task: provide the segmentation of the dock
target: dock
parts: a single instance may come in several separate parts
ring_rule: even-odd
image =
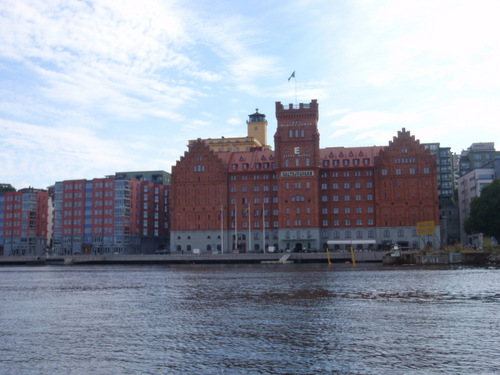
[[[0,256],[0,265],[29,265],[33,266],[52,265],[80,265],[103,264],[282,264],[305,263],[328,263],[327,253],[323,252],[311,253],[243,253],[213,254],[206,253],[196,254],[150,254],[124,255],[120,254],[100,255],[76,255],[54,256]],[[354,251],[356,262],[381,262],[385,253],[382,251]],[[330,254],[330,258],[332,262],[343,263],[352,261],[350,252],[335,252]]]

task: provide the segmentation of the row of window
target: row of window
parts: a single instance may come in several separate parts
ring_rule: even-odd
[[[363,208],[361,207],[356,207],[355,209],[355,213],[358,214],[362,214],[363,212]],[[333,215],[334,214],[338,214],[340,213],[340,209],[338,207],[334,207],[332,210]],[[350,214],[351,212],[351,207],[345,207],[344,209],[344,213],[346,214]],[[365,208],[367,209],[367,213],[371,213],[370,214],[374,212],[374,208],[370,206],[370,207]],[[328,214],[328,208],[322,208],[321,214]]]
[[[410,175],[414,175],[417,173],[417,169],[415,168],[409,168],[408,170]],[[395,170],[395,174],[398,175],[402,175],[403,173],[402,169],[400,168],[396,168]],[[428,167],[424,167],[423,169],[423,173],[426,174],[430,174],[430,168]],[[381,174],[384,176],[387,176],[388,174],[388,169],[385,169],[385,168],[381,170]]]
[[[362,187],[362,183],[360,182],[351,183],[349,182],[345,182],[341,185],[338,183],[333,183],[332,185],[332,189],[335,190],[339,189],[339,186],[341,186],[345,189],[351,189],[351,185],[352,186],[356,189],[361,189]],[[371,181],[367,181],[365,185],[368,189],[374,188],[373,187],[373,182]],[[328,184],[326,183],[322,183],[321,185],[321,189],[323,190],[327,190],[328,188]]]
[[[362,177],[363,173],[362,171],[346,171],[342,172],[334,171],[332,172],[322,172],[320,176],[322,178],[327,178],[330,176],[334,178],[345,177],[343,178],[352,177]],[[364,174],[364,175],[369,177],[373,176],[373,171],[372,169],[364,171]]]
[[[370,160],[371,159],[365,158],[361,160],[359,159],[352,159],[352,163],[351,164],[351,159],[344,159],[340,160],[336,159],[331,161],[331,165],[335,167],[340,166],[346,166],[355,165],[353,166],[365,165],[365,166],[370,164]],[[330,160],[323,160],[323,163],[322,163],[324,167],[329,167],[330,165]]]
[[[277,179],[277,175],[275,174],[265,174],[259,175],[261,174],[257,174],[253,175],[253,180],[256,181],[261,179],[261,176],[263,180],[267,180],[271,179],[275,180]],[[248,176],[246,175],[236,176],[238,175],[231,175],[230,177],[230,181],[237,181],[238,177],[240,177],[242,181],[246,181],[248,180]]]
[[[406,237],[407,231],[411,231],[411,237],[418,237],[417,229],[413,229],[410,230],[398,229],[396,233],[397,237],[402,238]],[[337,230],[331,233],[333,239],[341,239],[341,232]],[[382,238],[391,238],[391,230],[386,229],[382,233]],[[352,238],[352,230],[347,230],[343,232],[343,238]],[[361,239],[365,236],[363,231],[356,231],[354,234],[357,239]],[[375,230],[368,230],[366,234],[368,238],[375,238]],[[322,231],[322,239],[326,239],[330,238],[330,231]]]
[[[353,222],[351,219],[345,219],[344,222],[344,226],[351,226]],[[357,226],[363,226],[364,224],[363,220],[361,219],[356,219],[355,224]],[[329,227],[330,224],[329,220],[325,219],[322,222],[322,226],[325,227]],[[338,219],[334,219],[333,222],[333,226],[336,227],[340,226],[340,220]],[[370,226],[374,226],[374,219],[368,219],[367,221],[367,225]]]
[[[261,165],[263,169],[270,169],[268,168],[274,169],[277,167],[276,166],[275,162],[271,163],[267,162],[263,163],[255,163],[255,169],[261,169]],[[245,170],[249,169],[249,163],[242,163],[242,169]],[[233,163],[231,167],[232,170],[236,170],[238,169],[238,165],[237,163]]]
[[[373,194],[367,194],[366,196],[366,200],[368,201],[372,201],[375,199],[374,198]],[[333,195],[332,197],[332,201],[336,202],[340,201],[340,196],[338,195]],[[355,201],[362,201],[362,194],[358,194],[354,196]],[[351,195],[344,195],[343,197],[343,201],[351,201]],[[323,195],[322,197],[321,195],[321,201],[324,202],[328,202],[328,197],[327,195]]]

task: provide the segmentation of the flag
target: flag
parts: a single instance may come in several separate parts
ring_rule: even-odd
[[[250,208],[248,207],[244,209],[243,212],[243,216],[246,216],[249,212]]]
[[[289,82],[291,78],[295,78],[295,71],[293,71],[293,72],[289,78],[288,79]]]

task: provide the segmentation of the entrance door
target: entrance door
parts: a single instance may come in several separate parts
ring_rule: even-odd
[[[303,250],[303,246],[302,243],[296,243],[295,247],[295,251],[297,252],[301,252]]]

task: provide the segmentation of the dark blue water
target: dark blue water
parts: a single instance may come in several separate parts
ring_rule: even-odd
[[[0,267],[0,374],[490,374],[500,372],[500,270],[481,268],[436,269],[396,268],[358,264],[355,270],[351,265],[315,265],[201,266],[88,266]]]

